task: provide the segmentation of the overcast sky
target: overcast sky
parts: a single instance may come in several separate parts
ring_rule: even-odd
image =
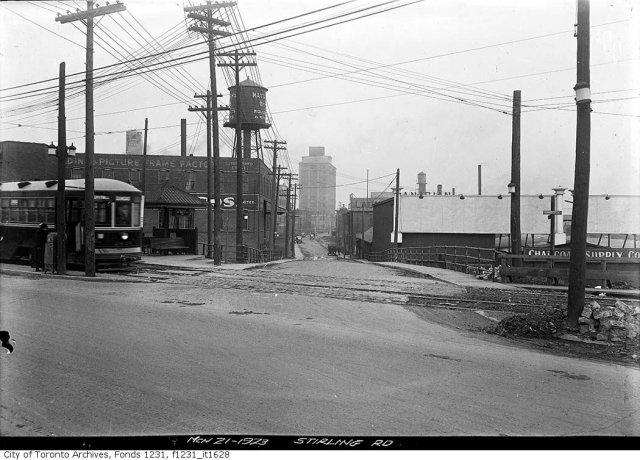
[[[323,146],[337,168],[337,201],[345,203],[350,193],[364,197],[366,185],[367,169],[372,180],[369,191],[383,191],[399,167],[404,191],[416,191],[418,171],[427,173],[428,190],[455,188],[458,193],[477,194],[477,166],[482,165],[482,193],[503,194],[510,179],[511,137],[511,101],[514,89],[522,91],[522,193],[550,193],[553,186],[572,187],[575,156],[575,108],[573,88],[576,82],[575,0],[513,1],[400,0],[394,2],[359,0],[329,9],[340,0],[238,0],[233,23],[244,23],[244,30],[268,25],[246,33],[252,39],[271,34],[270,43],[253,42],[261,83],[268,88],[267,98],[275,129],[263,133],[263,140],[276,138],[288,143],[288,163],[297,173],[298,163],[311,146]],[[85,27],[78,22],[60,25],[55,14],[86,8],[86,2],[0,2],[0,120],[1,140],[57,142],[55,100],[59,62],[66,62],[68,84],[81,80],[85,59]],[[591,194],[640,194],[640,49],[640,24],[637,0],[591,0],[591,87],[592,91]],[[204,126],[198,115],[186,109],[201,102],[192,97],[208,87],[208,61],[203,53],[192,63],[109,82],[95,89],[95,152],[124,153],[126,129],[143,129],[145,117],[149,119],[149,154],[179,154],[180,118],[188,119],[189,153],[206,156]],[[155,49],[197,44],[167,57],[206,52],[206,46],[195,33],[188,33],[184,7],[200,2],[176,0],[123,0],[127,11],[102,17],[96,28],[95,69],[115,63],[126,52],[145,57],[154,51],[144,41],[156,40]],[[81,85],[67,89],[68,139],[84,152],[84,101]],[[370,16],[309,32],[309,27],[278,35],[271,35],[297,26],[342,16],[313,26],[320,27],[375,12]],[[217,70],[221,105],[228,103],[228,87],[221,69]],[[230,129],[222,128],[222,156],[230,156]],[[220,38],[218,47],[229,45],[232,39]],[[306,31],[290,39],[283,36]],[[293,17],[324,8],[316,13]]]

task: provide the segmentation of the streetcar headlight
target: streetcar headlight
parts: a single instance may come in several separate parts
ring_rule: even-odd
[[[128,233],[124,232],[122,233],[121,234],[121,239],[123,240],[127,240],[129,237]]]

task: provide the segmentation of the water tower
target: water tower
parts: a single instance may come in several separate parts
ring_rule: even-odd
[[[252,135],[255,133],[256,140],[254,146],[259,146],[258,138],[260,129],[268,129],[271,125],[267,116],[266,97],[267,89],[259,85],[250,79],[247,79],[236,85],[229,87],[230,95],[230,107],[228,120],[224,124],[225,127],[237,128],[239,119],[243,137],[243,158],[251,158]],[[240,110],[238,114],[238,106]]]
[[[418,173],[418,192],[420,196],[424,196],[426,193],[426,173],[422,172]]]

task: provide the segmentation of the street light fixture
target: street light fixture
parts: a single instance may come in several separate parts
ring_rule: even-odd
[[[57,157],[57,182],[56,205],[56,231],[58,235],[57,244],[57,265],[56,270],[58,274],[66,274],[66,226],[65,217],[66,213],[65,192],[65,166],[67,156],[75,156],[76,148],[73,144],[67,148],[54,145],[52,141],[48,148],[48,154]],[[64,147],[65,142],[61,143]]]
[[[515,194],[516,192],[516,184],[512,182],[510,182],[507,186],[509,195],[510,194]]]
[[[53,144],[53,142],[51,142],[51,143],[48,147],[48,154],[53,156],[55,155],[57,156],[59,152],[58,151],[58,147]],[[75,156],[77,148],[75,147],[72,142],[71,146],[67,147],[67,152],[65,153],[69,156]]]

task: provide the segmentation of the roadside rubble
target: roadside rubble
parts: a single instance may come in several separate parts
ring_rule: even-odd
[[[568,332],[565,327],[566,314],[565,309],[554,307],[544,307],[539,310],[504,318],[489,332],[507,337],[525,339],[545,348],[555,349],[561,353],[584,357],[589,357],[611,361],[640,364],[640,308],[618,300],[614,305],[606,306],[593,301],[585,307],[579,320],[580,331]]]
[[[640,306],[632,307],[623,302],[618,300],[613,306],[602,306],[596,301],[592,301],[589,305],[585,307],[579,320],[580,333],[584,336],[599,341],[621,342],[627,340],[637,340],[640,333]]]
[[[495,333],[504,336],[514,336],[528,338],[551,338],[562,331],[563,324],[566,316],[564,312],[557,308],[543,308],[537,311],[533,311],[526,314],[511,316],[500,321],[495,328]]]

